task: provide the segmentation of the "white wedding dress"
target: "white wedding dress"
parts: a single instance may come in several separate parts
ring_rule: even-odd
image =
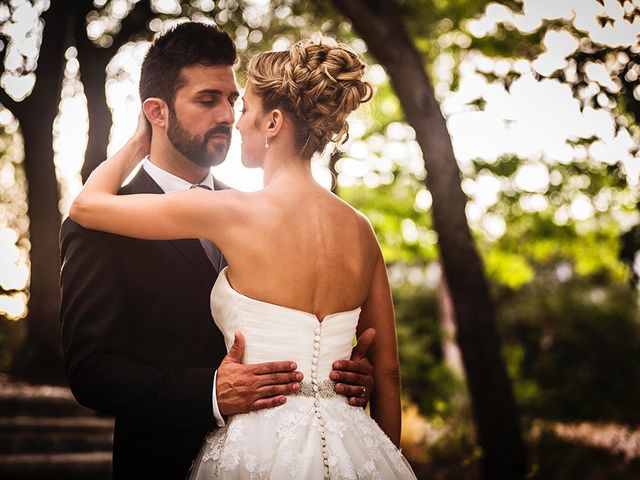
[[[227,349],[232,345],[235,331],[242,331],[246,340],[244,364],[293,359],[304,376],[301,393],[287,397],[286,403],[278,407],[232,416],[224,427],[209,434],[200,453],[193,463],[189,478],[194,480],[225,479],[305,479],[411,479],[416,478],[405,458],[364,409],[348,405],[346,398],[336,394],[328,377],[335,359],[349,359],[361,308],[333,314],[320,321],[313,314],[253,299],[237,292],[229,283],[225,268],[220,274],[211,292],[211,306],[214,319],[224,335]]]

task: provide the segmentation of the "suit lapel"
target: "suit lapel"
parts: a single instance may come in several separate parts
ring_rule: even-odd
[[[183,239],[167,241],[194,271],[202,283],[206,290],[210,290],[217,277],[218,273],[209,260],[199,240],[197,239]],[[164,192],[142,167],[128,185],[124,187],[123,193],[144,193],[163,194]]]
[[[214,189],[215,190],[221,190],[230,189],[230,187],[216,179],[217,178],[213,177]]]
[[[206,289],[210,290],[218,275],[218,273],[209,260],[199,240],[195,239],[172,240],[170,242],[172,245],[197,274]]]

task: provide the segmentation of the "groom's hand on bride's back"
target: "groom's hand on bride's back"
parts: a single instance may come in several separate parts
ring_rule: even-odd
[[[368,402],[374,387],[373,367],[366,356],[367,351],[375,337],[376,332],[373,328],[369,328],[362,333],[358,339],[356,347],[353,350],[350,360],[339,360],[333,363],[333,370],[330,374],[330,379],[336,382],[335,391],[340,394],[348,397],[350,405],[364,407]]]
[[[296,371],[297,365],[290,361],[273,362],[245,365],[241,363],[245,347],[245,340],[241,332],[236,332],[233,345],[217,370],[216,393],[217,401],[220,412],[226,416],[278,406],[286,402],[286,395],[298,392],[304,375],[300,372]]]

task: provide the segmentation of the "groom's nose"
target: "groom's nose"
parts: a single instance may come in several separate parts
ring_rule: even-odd
[[[222,102],[222,105],[220,115],[217,119],[217,123],[224,124],[233,125],[235,118],[235,114],[234,110],[233,105],[227,102]]]

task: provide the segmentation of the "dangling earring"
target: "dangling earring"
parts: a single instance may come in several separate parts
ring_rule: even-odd
[[[265,134],[265,144],[264,142],[265,149],[268,149],[269,147],[268,136],[269,135]]]

